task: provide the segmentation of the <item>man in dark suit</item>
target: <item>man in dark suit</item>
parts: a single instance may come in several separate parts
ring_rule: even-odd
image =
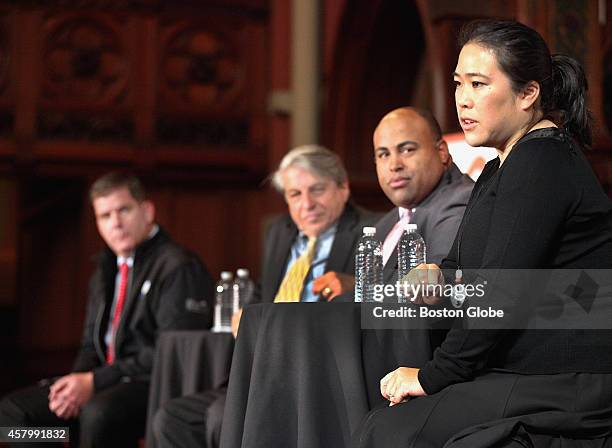
[[[354,285],[355,246],[362,232],[362,228],[376,221],[377,215],[364,212],[349,202],[350,193],[347,174],[338,156],[328,149],[315,145],[304,145],[296,148],[286,154],[272,178],[273,185],[285,198],[289,213],[276,220],[270,227],[266,235],[261,280],[254,295],[254,302],[304,302],[325,301],[333,298],[338,291],[352,289]],[[152,425],[158,446],[175,446],[188,447],[205,446],[218,447],[226,389],[205,391],[201,393],[173,399],[157,412]],[[331,285],[325,279],[325,272],[336,271],[335,283]],[[235,335],[239,323],[241,311],[237,311],[232,323]],[[307,266],[302,269],[295,268],[308,259]]]
[[[285,276],[304,249],[304,243],[310,238],[317,237],[315,253],[310,270],[304,279],[300,297],[293,298],[302,301],[323,301],[331,299],[340,292],[318,279],[326,272],[333,271],[340,273],[338,278],[344,288],[351,289],[354,284],[352,276],[354,272],[354,249],[364,226],[374,223],[375,215],[360,210],[349,202],[350,193],[346,171],[336,154],[320,146],[308,145],[295,148],[284,157],[272,178],[273,185],[284,197],[288,206],[289,215],[285,215],[271,225],[266,238],[260,294],[255,299],[266,302],[279,301],[278,291]]]
[[[385,215],[376,225],[378,238],[384,242],[383,247],[384,268],[383,279],[386,284],[397,281],[397,255],[396,248],[399,237],[398,233],[408,222],[417,224],[418,231],[426,242],[427,262],[439,264],[451,248],[473,187],[474,183],[467,175],[462,174],[453,162],[447,144],[444,140],[438,123],[429,111],[416,108],[404,107],[392,111],[383,117],[373,135],[374,152],[377,175],[380,186],[396,208]]]
[[[472,190],[474,183],[467,175],[462,174],[453,162],[439,125],[431,113],[427,110],[409,107],[403,107],[390,112],[383,117],[373,135],[375,163],[379,183],[388,198],[396,206],[376,223],[377,237],[383,244],[383,280],[386,285],[397,282],[397,243],[406,223],[415,223],[426,244],[428,263],[439,263],[448,253],[456,234]],[[330,283],[335,282],[335,273],[328,272],[325,280]]]
[[[13,393],[0,402],[0,427],[36,426],[66,426],[79,431],[71,433],[71,439],[79,439],[80,448],[99,446],[108,447],[134,446],[144,432],[148,392],[156,339],[159,332],[168,329],[196,329],[210,326],[213,295],[212,279],[196,255],[172,241],[170,236],[154,222],[155,209],[153,203],[146,199],[143,187],[135,177],[121,173],[111,173],[97,180],[91,187],[90,195],[98,230],[106,246],[98,257],[96,270],[91,279],[85,325],[81,346],[71,373]],[[208,315],[191,312],[185,307],[187,300],[202,300]]]

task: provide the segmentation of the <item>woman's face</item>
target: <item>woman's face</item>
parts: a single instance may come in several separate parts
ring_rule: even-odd
[[[493,51],[478,44],[468,43],[461,50],[454,76],[454,80],[456,85],[455,98],[458,117],[467,142],[472,146],[485,146],[494,147],[502,151],[511,145],[523,135],[525,123],[524,111],[520,107],[517,94],[512,90],[511,81],[501,69],[497,63],[496,57]]]

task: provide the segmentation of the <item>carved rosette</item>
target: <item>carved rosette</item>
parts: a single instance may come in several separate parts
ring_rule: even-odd
[[[46,32],[43,49],[43,60],[42,99],[57,104],[76,103],[82,106],[106,106],[121,104],[126,97],[128,80],[128,66],[119,31],[113,21],[102,15],[67,14],[49,18],[45,24]]]
[[[219,110],[232,106],[243,90],[244,70],[238,43],[228,34],[204,24],[183,22],[168,30],[166,41],[162,43],[161,71],[161,97],[176,109],[200,109],[204,107],[209,110]]]

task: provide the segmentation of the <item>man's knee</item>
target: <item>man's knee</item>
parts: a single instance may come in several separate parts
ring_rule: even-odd
[[[9,426],[27,426],[27,419],[24,410],[19,407],[9,395],[0,400],[0,427]]]
[[[225,395],[222,395],[215,400],[207,410],[206,415],[206,438],[209,446],[214,447],[219,446],[225,402]]]
[[[174,428],[176,422],[176,418],[164,408],[160,408],[155,414],[153,418],[152,427],[153,432],[157,440],[164,440],[167,436],[167,432],[170,428]]]
[[[16,391],[4,397],[0,401],[0,426],[35,426],[43,423],[47,424],[53,417],[48,407],[48,390],[43,388],[35,387],[31,387]]]
[[[92,399],[81,408],[79,416],[79,424],[82,432],[89,434],[95,439],[97,435],[102,435],[107,434],[115,429],[118,423],[117,419],[113,410],[108,401]]]

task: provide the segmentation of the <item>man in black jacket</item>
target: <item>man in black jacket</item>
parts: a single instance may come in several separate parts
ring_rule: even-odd
[[[120,173],[111,173],[97,180],[91,187],[90,196],[99,233],[107,246],[99,256],[96,270],[91,279],[85,326],[80,350],[71,373],[14,393],[0,402],[0,426],[68,426],[79,431],[80,447],[102,446],[107,447],[134,446],[137,439],[143,435],[147,404],[149,377],[152,367],[155,342],[160,331],[171,329],[206,328],[210,326],[213,295],[213,281],[197,256],[172,241],[167,233],[154,222],[155,209],[153,203],[146,199],[143,187],[135,177]],[[199,313],[189,311],[190,301],[200,301]]]

